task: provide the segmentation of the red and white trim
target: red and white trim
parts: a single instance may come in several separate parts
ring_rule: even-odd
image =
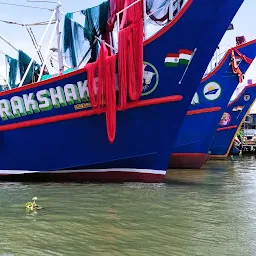
[[[144,169],[139,169],[121,168],[111,168],[107,169],[87,169],[69,170],[64,170],[50,171],[45,173],[71,173],[82,172],[93,173],[97,172],[98,173],[115,172],[123,172],[140,173],[156,174],[165,175],[166,173],[167,172],[162,170]]]
[[[87,169],[67,170],[45,171],[41,172],[37,171],[19,170],[0,170],[0,175],[2,178],[11,177],[15,176],[15,179],[30,180],[50,180],[63,181],[61,180],[70,181],[82,181],[119,182],[150,182],[154,183],[159,182],[163,182],[165,177],[166,171],[162,170],[142,169],[116,168],[111,168],[109,169]]]

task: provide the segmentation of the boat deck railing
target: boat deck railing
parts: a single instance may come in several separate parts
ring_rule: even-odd
[[[137,4],[143,1],[144,11],[144,40],[146,40],[155,34],[172,21],[184,7],[188,0],[172,0],[166,5],[162,6],[157,9],[152,13],[148,15],[146,9],[146,0],[136,0],[136,1],[122,10],[116,14],[117,18],[116,31],[113,32],[111,45],[107,45],[107,47],[111,48],[113,52],[117,52],[118,44],[117,36],[120,29],[120,15],[128,9]],[[60,5],[58,4],[51,17],[35,51],[33,55],[25,73],[21,79],[21,81],[18,87],[23,86],[24,82],[35,59],[38,51],[40,51],[42,47],[42,44],[50,27],[54,20],[56,21],[51,35],[45,55],[47,56],[48,52],[50,51],[51,45],[54,39],[54,34],[58,33],[57,40],[59,46],[60,42],[60,35],[59,30],[60,20],[59,16],[61,12],[59,11]],[[150,21],[150,16],[165,7],[168,7],[168,18],[166,24],[156,24],[153,29],[148,23],[147,25],[149,19]],[[64,66],[61,59],[63,59],[61,50],[58,46],[58,60],[61,71]],[[41,68],[39,77],[37,83],[41,80],[44,68],[47,60],[49,56],[45,58],[42,68]],[[102,39],[95,37],[96,42]]]
[[[222,61],[228,50],[224,51],[220,53],[218,53],[219,49],[216,49],[216,50],[204,74],[204,77],[211,73],[211,72],[215,70]]]
[[[120,15],[128,9],[137,4],[143,1],[144,17],[144,32],[145,40],[149,38],[153,34],[148,30],[153,29],[148,26],[147,27],[147,22],[150,18],[150,16],[158,12],[167,6],[164,6],[166,5],[160,7],[150,14],[147,14],[146,9],[146,1],[148,0],[137,0],[117,13],[117,33],[119,32],[120,28]],[[169,13],[168,18],[170,23],[174,18],[181,10],[187,2],[189,0],[170,0],[169,9]],[[164,27],[160,25],[158,25],[158,28],[155,28],[154,34],[156,33]]]

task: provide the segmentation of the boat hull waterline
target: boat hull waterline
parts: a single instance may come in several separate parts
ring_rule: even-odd
[[[213,71],[203,78],[198,88],[195,100],[192,103],[180,129],[171,158],[170,165],[171,168],[179,168],[196,169],[201,168],[208,158],[208,153],[222,115],[229,101],[239,82],[239,76],[233,73],[231,65],[231,49],[230,49],[219,64]],[[242,73],[244,74],[250,66],[251,61],[255,58],[256,52],[256,40],[254,40],[234,48],[235,49],[245,56],[250,59],[249,63],[243,60],[239,63],[239,67]]]
[[[202,0],[188,0],[185,6],[172,22],[155,35],[144,42],[144,62],[145,66],[143,94],[138,102],[129,102],[126,111],[117,111],[117,127],[115,140],[113,144],[108,143],[105,117],[105,113],[98,113],[90,107],[90,100],[87,91],[87,76],[84,69],[76,71],[34,84],[0,93],[1,109],[0,127],[1,133],[0,138],[1,144],[0,149],[2,177],[13,179],[17,176],[26,176],[30,175],[36,178],[38,173],[45,176],[49,175],[54,178],[69,173],[70,180],[79,174],[79,180],[103,181],[108,174],[107,181],[130,181],[163,182],[174,142],[195,91],[218,43],[243,1],[239,0],[234,1],[210,0],[206,2]],[[189,64],[181,64],[175,67],[168,66],[165,61],[168,54],[181,52],[183,50],[194,53]]]
[[[229,154],[237,133],[239,130],[251,108],[255,102],[256,94],[256,86],[254,83],[253,85],[249,85],[245,87],[243,91],[238,95],[236,99],[227,106],[220,122],[210,150],[211,152],[210,159],[225,159]]]

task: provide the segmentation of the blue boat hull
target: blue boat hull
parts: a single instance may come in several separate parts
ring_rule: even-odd
[[[198,104],[191,105],[179,132],[171,158],[170,167],[175,168],[186,168],[197,169],[202,167],[208,157],[208,153],[215,133],[217,129],[219,121],[233,93],[237,86],[239,80],[237,75],[233,73],[230,63],[231,59],[231,50],[229,50],[223,58],[219,65],[210,73],[202,79],[197,91],[198,99],[199,100]],[[254,59],[256,52],[256,40],[241,45],[235,48],[240,51],[239,52],[252,59]],[[242,61],[239,66],[241,71],[245,73],[250,65],[244,61]]]
[[[117,111],[117,124],[116,137],[114,143],[110,144],[107,137],[105,115],[92,110],[82,88],[86,83],[87,76],[85,70],[80,70],[35,84],[30,85],[10,91],[0,93],[0,99],[9,104],[16,96],[23,99],[31,94],[48,98],[41,101],[40,105],[43,109],[36,111],[35,102],[32,110],[13,118],[5,114],[0,122],[0,154],[1,158],[0,171],[4,179],[19,179],[34,177],[43,180],[46,175],[51,178],[57,178],[99,181],[134,181],[157,182],[163,181],[175,140],[194,93],[217,45],[241,4],[243,0],[228,1],[216,0],[189,0],[181,13],[166,27],[144,43],[144,61],[149,71],[154,73],[154,77],[138,102],[129,102],[127,111]],[[174,68],[165,67],[165,58],[168,53],[177,53],[180,49],[197,50],[187,70],[185,64]],[[64,89],[58,91],[62,101],[53,104],[52,89],[57,90],[58,86]],[[65,105],[65,99],[70,101]]]
[[[226,107],[225,112],[230,119],[225,123],[220,122],[210,150],[211,152],[210,158],[225,158],[228,156],[234,142],[235,137],[246,117],[255,101],[256,95],[256,85],[249,85],[241,92],[237,99],[232,102]],[[239,108],[242,109],[242,110],[237,109]]]

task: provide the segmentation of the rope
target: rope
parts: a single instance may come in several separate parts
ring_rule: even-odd
[[[235,48],[234,49],[235,51],[246,63],[251,64],[252,64],[253,60],[251,58],[247,57],[240,52]]]
[[[233,73],[238,75],[239,81],[239,83],[242,83],[243,81],[243,75],[236,61],[235,54],[234,55],[234,50],[232,50],[231,55],[231,59],[232,69]]]
[[[54,11],[54,9],[45,8],[41,7],[32,6],[26,5],[16,4],[5,2],[0,1],[0,4],[4,5],[8,5],[13,6],[22,7],[36,9],[46,10],[50,11]]]
[[[12,25],[25,26],[35,26],[48,25],[49,21],[37,22],[38,23],[26,24],[20,23],[12,21],[1,20],[0,18],[0,22],[1,22]],[[56,20],[55,20],[50,24],[55,24],[56,22]]]
[[[238,65],[236,61],[235,55],[235,51],[238,55],[238,56],[248,64],[252,64],[253,60],[251,58],[247,57],[240,52],[236,49],[234,49],[236,48],[232,49],[231,54],[231,59],[232,69],[233,73],[238,75],[239,79],[239,83],[242,83],[244,78],[243,75],[243,74]]]
[[[248,64],[251,65],[253,61],[251,58],[247,57],[240,52],[235,48],[231,51],[231,61],[232,69],[233,73],[238,75],[239,81],[239,83],[242,83],[244,79],[244,76],[238,65],[236,61],[235,52],[239,55],[238,56]]]

